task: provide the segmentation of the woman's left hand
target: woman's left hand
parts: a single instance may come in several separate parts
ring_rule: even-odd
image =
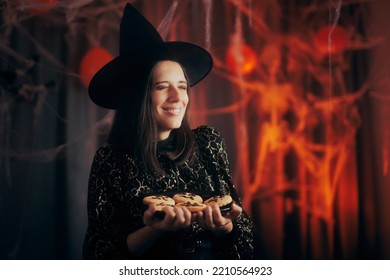
[[[223,216],[221,213],[220,208],[216,205],[210,206],[208,205],[204,211],[196,213],[195,219],[202,228],[212,231],[216,236],[222,236],[230,233],[233,229],[233,224],[232,222],[240,216],[242,212],[242,208],[236,204],[232,202],[231,210]]]

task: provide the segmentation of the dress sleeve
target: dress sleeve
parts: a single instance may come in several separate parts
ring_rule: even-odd
[[[211,127],[203,126],[194,131],[200,147],[200,157],[203,158],[202,161],[207,163],[206,168],[213,178],[213,180],[220,194],[230,194],[235,202],[241,206],[241,200],[236,188],[233,183],[230,170],[230,166],[225,142],[217,130]],[[251,220],[247,213],[243,210],[242,215],[233,222],[234,227],[232,232],[224,239],[219,239],[217,242],[217,256],[221,259],[252,259],[254,254],[254,228]]]
[[[88,186],[88,227],[84,242],[83,255],[85,259],[125,259],[132,258],[126,244],[127,235],[123,226],[123,199],[121,181],[121,167],[119,159],[114,154],[112,148],[107,146],[101,148],[97,151],[92,164]]]

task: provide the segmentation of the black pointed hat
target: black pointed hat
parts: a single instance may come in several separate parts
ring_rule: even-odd
[[[213,63],[212,58],[209,52],[199,46],[189,43],[176,41],[164,42],[159,33],[149,21],[134,8],[130,4],[126,4],[120,26],[120,40],[119,55],[100,69],[94,76],[91,81],[88,89],[89,95],[93,102],[102,107],[112,109],[117,109],[124,99],[124,92],[131,94],[130,92],[121,90],[121,85],[125,84],[136,87],[142,82],[145,82],[145,78],[139,75],[147,75],[151,68],[157,61],[166,60],[172,60],[181,64],[188,75],[190,86],[194,85],[204,78],[210,72]]]

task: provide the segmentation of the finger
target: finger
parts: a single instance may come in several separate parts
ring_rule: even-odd
[[[191,213],[191,222],[194,222],[198,220],[198,214],[196,213]]]
[[[234,203],[233,202],[231,209],[232,210],[228,212],[225,216],[225,217],[230,219],[233,220],[234,220],[240,217],[242,213],[242,208],[236,204]]]
[[[240,212],[241,214],[242,210],[242,207],[241,207],[235,203],[232,203],[231,208],[231,210]]]
[[[180,207],[174,207],[173,209],[175,213],[175,218],[172,223],[172,227],[175,228],[179,226],[183,223],[184,223],[184,218],[183,209]]]
[[[192,213],[186,208],[184,208],[183,211],[184,219],[185,219],[184,223],[184,227],[185,225],[186,227],[190,225],[191,224],[193,220],[192,219]]]
[[[212,210],[213,218],[213,222],[216,227],[219,227],[224,225],[229,222],[225,217],[221,214],[219,206],[215,205],[213,205]]]
[[[173,207],[169,207],[167,206],[163,208],[163,210],[166,214],[162,222],[163,222],[164,226],[166,229],[170,229],[172,224],[174,221],[176,217],[176,212],[175,212]]]
[[[221,212],[219,206],[217,205],[213,205],[212,207],[212,211],[214,223],[215,223],[215,220],[217,220],[221,218],[222,218]]]
[[[196,220],[200,227],[205,228],[206,224],[205,226],[205,217],[204,212],[198,211],[200,212],[196,212],[196,216],[197,220]]]
[[[212,208],[209,206],[207,206],[204,211],[204,218],[205,226],[210,229],[213,229],[215,226],[213,220]]]
[[[191,212],[186,208],[184,211],[185,216],[187,223],[188,221],[190,225],[192,222],[192,212]]]
[[[156,208],[154,204],[150,204],[148,208],[144,213],[143,220],[145,225],[151,225],[153,222],[153,216],[156,211]]]
[[[175,207],[174,210],[176,214],[176,216],[173,222],[172,227],[172,228],[177,229],[186,227],[190,225],[192,221],[192,217],[191,213],[187,208],[183,207]]]

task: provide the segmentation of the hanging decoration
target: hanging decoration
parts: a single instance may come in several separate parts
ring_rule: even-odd
[[[100,68],[113,59],[113,57],[110,52],[105,49],[101,47],[94,47],[87,51],[87,52],[82,59],[80,66],[80,73],[82,81],[85,86],[88,86],[93,76]]]
[[[248,45],[243,43],[241,44],[234,44],[228,47],[225,57],[228,69],[232,72],[236,74],[241,74],[245,75],[249,74],[253,72],[257,64],[257,56],[254,50]]]
[[[347,44],[348,38],[346,30],[342,27],[338,25],[326,25],[319,29],[315,35],[314,40],[315,47],[319,50],[320,53],[324,55],[331,54],[338,54],[343,52]]]

